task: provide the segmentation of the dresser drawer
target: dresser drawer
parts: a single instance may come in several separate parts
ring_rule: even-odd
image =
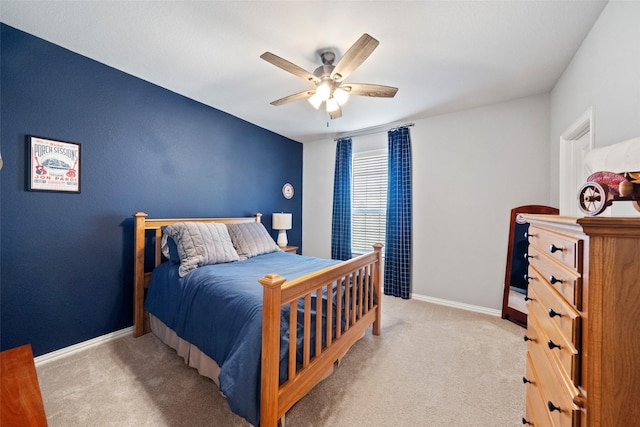
[[[535,316],[529,316],[527,334],[534,339],[528,342],[528,354],[534,367],[544,408],[554,427],[576,427],[580,425],[580,410],[572,401],[578,395],[578,391],[573,384],[566,381],[558,371],[556,362],[544,345],[544,335]]]
[[[549,356],[563,372],[567,379],[574,383],[579,382],[579,356],[576,348],[572,341],[566,339],[560,330],[556,328],[541,304],[534,304],[534,300],[530,300],[528,304],[529,311],[528,324],[534,319],[539,329],[537,332],[537,339],[533,345],[543,348],[548,352]],[[532,299],[539,300],[539,296],[536,294],[534,289],[530,288],[530,294]]]
[[[581,274],[583,269],[582,261],[583,245],[583,240],[575,237],[542,229],[532,225],[528,231],[530,247],[533,246],[543,253],[547,254],[554,259],[566,266]]]
[[[530,246],[528,250],[528,254],[530,258],[530,266],[528,275],[532,282],[537,280],[547,282],[552,286],[571,304],[575,306],[578,310],[582,309],[582,279],[581,275],[572,269],[569,269],[553,260],[547,255],[543,253],[536,246]]]
[[[539,380],[529,353],[527,354],[526,363],[526,375],[523,379],[527,388],[526,393],[526,407],[525,422],[529,422],[529,425],[540,427],[550,426],[551,422],[547,408],[542,396],[542,392]]]
[[[580,346],[580,332],[581,320],[579,312],[571,305],[553,288],[548,284],[543,281],[533,281],[529,286],[529,312],[533,311],[537,317],[545,331],[555,328],[564,336],[564,340],[572,345],[579,350]]]

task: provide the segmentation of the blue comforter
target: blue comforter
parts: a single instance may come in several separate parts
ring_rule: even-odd
[[[181,338],[193,344],[210,357],[220,366],[219,384],[221,392],[225,394],[231,409],[254,425],[259,425],[261,340],[262,328],[262,303],[263,289],[257,279],[274,272],[290,280],[335,264],[339,261],[308,257],[281,252],[274,252],[231,263],[211,265],[198,268],[181,279],[178,275],[178,265],[166,261],[154,270],[145,303],[145,308],[169,327]],[[286,372],[288,338],[281,341],[281,383]],[[284,333],[289,329],[287,308],[283,308],[283,315],[281,319],[281,329]]]

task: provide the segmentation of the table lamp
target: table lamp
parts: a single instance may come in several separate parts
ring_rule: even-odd
[[[287,246],[288,242],[286,231],[292,228],[292,213],[272,213],[272,228],[279,231],[277,241],[278,246],[283,247]]]

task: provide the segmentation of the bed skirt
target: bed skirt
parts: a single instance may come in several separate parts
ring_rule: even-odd
[[[178,337],[176,333],[156,317],[150,314],[150,325],[152,333],[164,343],[175,350],[180,357],[182,357],[189,366],[196,369],[200,375],[204,376],[211,379],[219,386],[219,378],[220,368],[215,361],[201,351],[194,345]]]
[[[179,356],[191,367],[196,369],[200,375],[210,378],[219,387],[219,379],[220,367],[216,362],[204,353],[196,346],[181,338],[171,329],[155,316],[149,314],[151,332],[165,344],[176,351]],[[329,377],[333,372],[333,367],[319,379],[318,383]],[[351,345],[342,357],[337,360],[334,366],[339,366],[342,359],[351,348]]]

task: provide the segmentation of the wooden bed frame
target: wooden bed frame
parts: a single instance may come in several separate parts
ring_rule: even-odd
[[[288,410],[332,370],[333,366],[364,333],[370,325],[374,335],[379,335],[381,326],[381,252],[382,244],[376,244],[372,252],[291,281],[274,273],[265,276],[258,280],[263,287],[263,318],[262,339],[260,421],[261,427],[276,427]],[[134,273],[134,336],[138,337],[150,331],[149,316],[144,310],[144,296],[152,273],[145,270],[145,251],[148,242],[153,245],[153,267],[162,263],[161,247],[162,227],[178,222],[207,222],[230,223],[261,222],[261,214],[256,214],[252,217],[232,218],[203,218],[149,219],[145,213],[137,211],[134,215],[134,244],[135,250]],[[303,364],[296,364],[296,328],[291,328],[290,339],[288,380],[279,385],[280,326],[281,308],[287,305],[296,306],[299,300],[304,300],[303,327]],[[342,287],[337,285],[336,314],[332,313],[332,304],[327,304],[325,345],[322,347],[322,322],[316,322],[315,348],[319,349],[312,357],[310,349],[311,311],[312,295],[343,281],[349,283],[347,295],[342,295]],[[298,311],[291,308],[289,322],[296,325]],[[322,298],[316,298],[316,312],[322,313]],[[335,326],[344,323],[342,329]],[[337,318],[334,325],[333,315]],[[343,298],[346,304],[342,308]]]

